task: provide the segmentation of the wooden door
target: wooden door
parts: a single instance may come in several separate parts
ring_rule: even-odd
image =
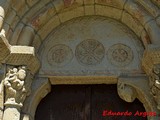
[[[142,104],[137,100],[136,101],[132,103],[128,103],[120,99],[117,93],[116,86],[117,85],[65,85],[61,85],[57,86],[52,86],[52,90],[51,93],[46,96],[40,103],[37,109],[35,117],[35,120],[147,120],[146,117],[137,117],[133,116],[133,115],[129,117],[125,116],[103,116],[103,111],[106,110],[110,110],[119,112],[121,111],[125,111],[127,110],[133,112],[131,113],[135,113],[137,110],[143,112],[145,111]]]
[[[124,101],[118,96],[117,92],[116,85],[93,85],[95,86],[90,86],[92,87],[92,91],[91,106],[91,120],[147,120],[147,118],[145,117],[141,117],[135,116],[133,115],[137,112],[135,111],[144,112],[145,112],[145,110],[142,104],[137,100],[136,100],[132,103],[128,103]],[[124,116],[126,115],[118,116],[114,116],[110,115],[106,116],[103,116],[103,112],[105,111],[120,112],[125,112],[127,111],[132,113],[132,115],[130,116]]]

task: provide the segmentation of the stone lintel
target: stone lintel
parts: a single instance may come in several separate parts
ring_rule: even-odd
[[[115,84],[117,83],[118,77],[116,76],[50,76],[49,79],[52,85],[68,84]]]

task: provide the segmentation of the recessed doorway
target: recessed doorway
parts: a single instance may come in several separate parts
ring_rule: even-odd
[[[52,86],[52,90],[40,103],[37,108],[37,110],[35,116],[35,120],[147,120],[147,117],[135,115],[136,112],[145,112],[143,105],[140,101],[136,99],[133,103],[128,103],[124,101],[118,96],[117,91],[117,86],[115,85],[54,85],[56,86]],[[109,112],[122,112],[127,112],[127,111],[133,114],[129,116],[125,115],[109,115]]]

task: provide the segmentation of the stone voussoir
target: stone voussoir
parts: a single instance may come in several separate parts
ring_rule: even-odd
[[[5,35],[0,34],[0,54],[1,52],[0,57],[0,62],[2,62],[10,53],[10,47],[11,47],[7,40],[4,36]]]

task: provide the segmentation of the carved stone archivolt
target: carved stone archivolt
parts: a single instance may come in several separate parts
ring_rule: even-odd
[[[6,93],[5,98],[5,102],[4,104],[5,106],[9,105],[13,105],[21,107],[23,106],[23,103],[27,95],[28,96],[30,92],[30,87],[32,80],[32,75],[28,73],[26,72],[28,72],[26,66],[20,66],[16,67],[10,66],[8,69],[6,76],[2,83],[4,85],[5,95]]]

